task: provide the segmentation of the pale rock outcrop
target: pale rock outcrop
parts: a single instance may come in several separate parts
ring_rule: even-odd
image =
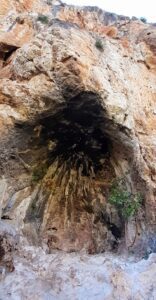
[[[156,262],[156,254],[151,254],[148,260],[137,261],[127,260],[110,254],[89,256],[85,254],[67,253],[57,252],[50,255],[46,254],[42,249],[26,246],[24,252],[22,251],[14,258],[16,266],[15,271],[6,276],[0,284],[0,293],[2,299],[48,299],[53,300],[58,299],[62,300],[79,299],[104,299],[108,300],[121,299],[125,300],[130,299],[138,300],[147,299],[155,299],[156,295],[155,287],[156,281],[156,270],[155,266]]]

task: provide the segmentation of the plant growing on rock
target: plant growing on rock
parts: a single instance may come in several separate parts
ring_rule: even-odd
[[[95,43],[96,48],[100,50],[101,51],[103,51],[104,50],[104,46],[102,41],[100,40],[102,39],[97,39]]]
[[[49,20],[48,16],[41,14],[39,14],[37,20],[38,21],[39,21],[44,24],[48,24],[49,22]]]
[[[143,23],[147,23],[147,19],[145,17],[141,17],[140,19]]]
[[[130,217],[132,217],[136,215],[140,207],[142,202],[142,198],[140,194],[140,193],[133,194],[127,191],[127,190],[122,180],[120,180],[114,182],[111,187],[109,196],[108,201],[115,206],[116,206],[119,211],[124,219],[126,220]]]

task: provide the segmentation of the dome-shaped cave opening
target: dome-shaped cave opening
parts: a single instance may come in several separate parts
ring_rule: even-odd
[[[41,137],[44,143],[45,138],[49,144],[49,149],[51,144],[51,150],[49,153],[49,161],[50,165],[56,158],[59,158],[61,164],[68,161],[71,167],[78,169],[81,164],[82,170],[82,175],[89,176],[91,167],[93,168],[95,173],[96,173],[101,169],[102,165],[101,160],[105,157],[109,157],[109,150],[111,146],[111,142],[109,138],[104,135],[100,127],[103,121],[103,110],[95,95],[92,93],[85,93],[79,95],[68,102],[65,108],[58,112],[56,115],[44,118],[41,122],[42,126],[42,132]]]
[[[112,140],[108,133],[109,121],[106,116],[106,113],[99,96],[91,92],[84,92],[67,101],[65,106],[59,109],[56,114],[45,115],[41,117],[39,123],[35,128],[39,128],[39,132],[38,136],[40,145],[47,144],[47,168],[39,189],[37,195],[29,207],[25,221],[27,223],[37,223],[37,229],[42,242],[47,243],[49,250],[54,249],[59,249],[67,251],[79,251],[84,249],[91,253],[97,253],[116,248],[120,239],[123,234],[123,223],[117,211],[108,201],[109,190],[112,183],[116,176],[111,160],[112,150]]]

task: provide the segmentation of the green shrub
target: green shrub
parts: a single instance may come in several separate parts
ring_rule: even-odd
[[[141,17],[140,19],[143,23],[147,23],[147,19],[145,17]]]
[[[95,43],[96,48],[100,50],[101,51],[103,51],[104,50],[104,46],[102,41],[99,39],[97,39]]]
[[[49,19],[48,16],[40,14],[39,13],[37,20],[38,21],[39,21],[44,24],[48,24],[49,23]]]
[[[108,201],[112,204],[117,207],[121,214],[124,219],[128,219],[129,217],[134,216],[137,214],[138,210],[140,207],[142,202],[142,198],[140,194],[141,193],[138,193],[134,195],[128,192],[124,184],[123,185],[123,181],[119,180],[119,181],[114,182],[111,187],[110,192],[108,199]]]

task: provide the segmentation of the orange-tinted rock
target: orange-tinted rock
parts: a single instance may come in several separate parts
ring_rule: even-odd
[[[148,26],[148,28],[142,30],[139,35],[138,38],[138,42],[145,43],[145,61],[148,67],[153,70],[156,70],[156,31],[154,27],[155,26]]]
[[[121,38],[119,42],[121,43],[124,48],[129,49],[130,49],[130,40],[129,42],[128,38],[124,37],[125,38]]]
[[[112,38],[116,38],[118,33],[118,29],[116,27],[112,26],[102,26],[96,31],[100,34],[104,34]]]
[[[152,54],[156,55],[156,29],[154,27],[150,26],[149,27],[141,31],[139,37],[138,36],[138,41],[140,42],[144,41],[150,48],[150,50],[154,53]]]
[[[7,50],[7,45],[9,49],[9,46],[17,47],[17,48],[22,46],[30,41],[33,35],[33,31],[32,26],[31,26],[27,24],[19,24],[17,22],[9,32],[7,32],[0,34],[0,51],[3,51],[5,47]]]
[[[5,17],[8,13],[12,11],[13,13],[33,12],[41,12],[45,13],[49,11],[50,7],[44,3],[43,4],[42,0],[23,0],[19,1],[13,0],[1,0],[0,11],[0,18]]]
[[[11,70],[11,66],[9,65],[5,67],[0,70],[0,79],[5,78],[9,78],[7,79],[11,78],[12,74]]]

